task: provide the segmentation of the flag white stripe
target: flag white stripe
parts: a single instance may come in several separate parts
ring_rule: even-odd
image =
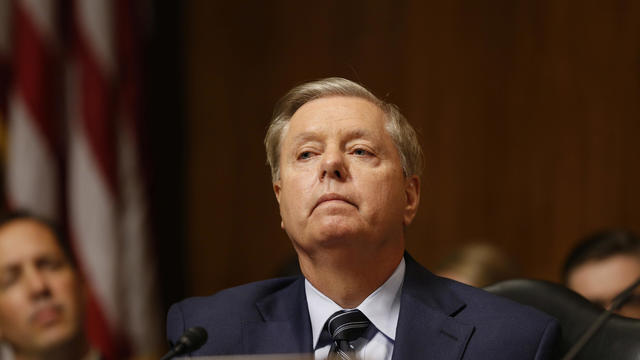
[[[118,265],[118,252],[116,247],[118,236],[116,217],[116,205],[98,168],[96,160],[88,145],[77,117],[79,109],[72,109],[69,142],[69,195],[70,227],[76,241],[75,245],[82,263],[91,282],[108,321],[113,329],[118,327],[119,311],[117,297],[121,292],[117,281]],[[71,100],[77,106],[79,102]],[[73,86],[79,83],[73,81]],[[78,93],[72,89],[71,93]]]
[[[111,79],[115,72],[116,67],[114,45],[114,20],[113,13],[114,1],[100,0],[80,0],[76,2],[79,28],[79,31],[83,36],[86,41],[99,65],[105,78]]]
[[[8,139],[6,184],[9,201],[13,207],[18,208],[29,209],[38,215],[53,219],[58,219],[58,170],[53,153],[47,146],[47,142],[40,130],[35,128],[33,119],[20,96],[12,95],[9,101],[9,118],[8,131],[10,135]]]

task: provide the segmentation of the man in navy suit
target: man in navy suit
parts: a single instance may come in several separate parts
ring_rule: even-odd
[[[462,284],[435,276],[415,262],[405,251],[405,229],[412,221],[419,206],[422,155],[415,131],[394,105],[382,101],[360,85],[342,78],[329,78],[297,86],[279,101],[265,140],[268,161],[271,167],[274,192],[279,203],[283,229],[287,232],[297,253],[303,277],[268,280],[225,290],[209,297],[187,299],[172,306],[168,313],[167,329],[169,341],[175,342],[188,327],[203,326],[209,334],[209,341],[192,355],[311,353],[317,359],[543,359],[549,358],[557,332],[557,322],[545,314]]]

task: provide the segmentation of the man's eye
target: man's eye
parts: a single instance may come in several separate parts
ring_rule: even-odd
[[[311,157],[312,155],[312,153],[308,151],[304,151],[306,152],[303,152],[298,155],[298,159],[307,159]]]
[[[18,278],[18,272],[16,271],[10,271],[3,273],[0,277],[0,289],[6,289],[8,288],[16,282]]]
[[[353,153],[354,155],[363,156],[371,155],[372,153],[366,150],[361,148],[358,148],[353,151]]]
[[[37,264],[40,269],[55,270],[59,269],[60,268],[64,265],[64,261],[62,259],[50,258],[44,258],[39,260]]]

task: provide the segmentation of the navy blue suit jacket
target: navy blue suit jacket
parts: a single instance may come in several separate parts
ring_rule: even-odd
[[[463,284],[436,276],[422,267],[406,254],[406,271],[401,296],[401,303],[392,360],[428,359],[449,360],[459,359],[500,360],[548,359],[558,331],[557,321],[544,313]],[[264,354],[287,353],[313,353],[311,327],[305,293],[304,278],[300,276],[262,281],[224,290],[212,296],[187,299],[173,305],[169,310],[167,322],[167,337],[173,344],[187,328],[201,326],[207,330],[209,339],[194,355]]]

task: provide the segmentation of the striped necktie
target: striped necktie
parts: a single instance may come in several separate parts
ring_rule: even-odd
[[[355,360],[355,355],[354,350],[350,343],[363,335],[368,327],[370,322],[363,313],[356,309],[351,310],[341,310],[333,314],[327,321],[327,329],[333,341],[329,354],[328,360]]]

